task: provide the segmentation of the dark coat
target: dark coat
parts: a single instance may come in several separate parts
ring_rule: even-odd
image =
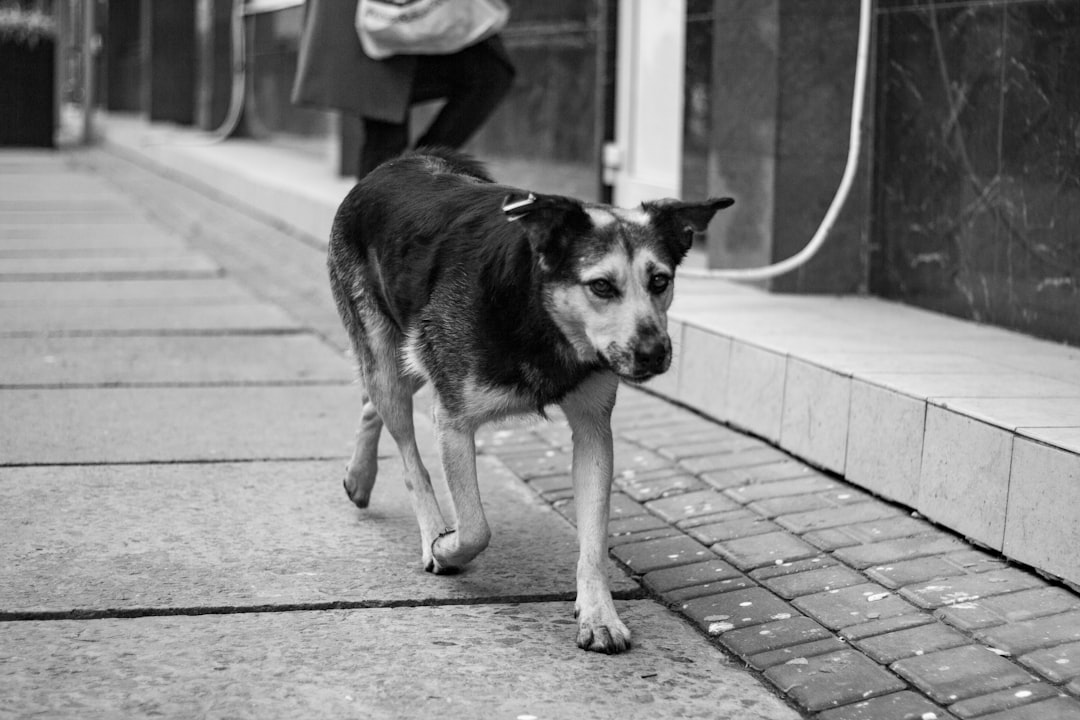
[[[292,99],[294,104],[326,108],[335,108],[386,122],[400,123],[406,119],[410,103],[410,96],[417,66],[417,56],[400,55],[383,60],[373,60],[364,54],[355,27],[355,16],[358,0],[307,0]],[[510,60],[498,37],[487,40],[509,66]]]

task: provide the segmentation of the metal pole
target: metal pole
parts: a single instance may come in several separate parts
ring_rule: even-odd
[[[82,46],[81,50],[83,70],[83,113],[82,144],[90,144],[93,140],[93,124],[96,101],[95,94],[95,59],[96,27],[95,18],[96,0],[83,0],[83,23]]]

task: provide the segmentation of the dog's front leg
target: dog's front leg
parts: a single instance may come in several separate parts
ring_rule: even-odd
[[[436,573],[451,572],[460,569],[487,547],[491,534],[483,509],[479,492],[476,469],[475,431],[448,412],[438,401],[434,413],[436,434],[456,520],[455,528],[440,535],[432,545]]]
[[[583,649],[608,653],[617,653],[629,649],[631,643],[629,630],[617,615],[611,595],[607,571],[608,552],[607,537],[613,462],[612,436],[610,423],[618,382],[614,374],[605,372],[594,375],[564,400],[562,406],[570,424],[573,436],[572,476],[574,489],[579,550],[577,573],[577,595],[575,609],[578,620],[577,645]]]

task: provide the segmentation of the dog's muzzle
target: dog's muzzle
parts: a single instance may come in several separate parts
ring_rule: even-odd
[[[670,340],[664,333],[642,337],[629,348],[620,351],[610,348],[606,359],[611,368],[624,379],[634,382],[643,382],[668,370],[671,360],[671,349]]]

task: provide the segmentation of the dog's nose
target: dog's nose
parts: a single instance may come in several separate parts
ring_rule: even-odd
[[[662,338],[653,338],[638,345],[634,354],[635,364],[639,373],[659,373],[667,370],[668,354],[668,345]]]

